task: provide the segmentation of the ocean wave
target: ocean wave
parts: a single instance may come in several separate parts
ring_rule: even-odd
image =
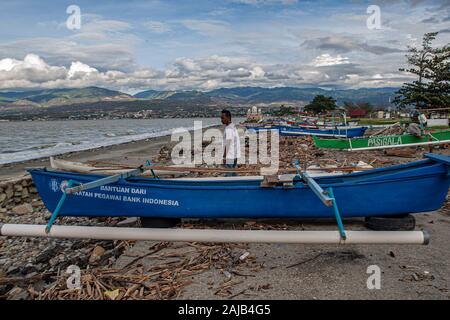
[[[136,134],[135,130],[129,130],[123,135],[108,136],[102,135],[102,138],[95,140],[84,140],[72,142],[62,142],[30,147],[17,150],[10,149],[8,150],[3,150],[0,154],[0,164],[4,164],[42,158],[59,155],[72,152],[83,151],[125,143],[163,136],[170,135],[173,131],[181,128],[189,131],[194,129],[194,125],[190,127],[176,127],[168,129]],[[209,125],[204,125],[203,128],[207,128],[218,124],[211,124]]]

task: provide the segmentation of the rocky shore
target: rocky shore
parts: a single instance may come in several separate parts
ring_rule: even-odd
[[[301,252],[296,249],[289,252],[274,245],[184,244],[112,241],[70,240],[39,238],[22,238],[0,237],[0,299],[152,299],[195,298],[283,297],[279,283],[289,284],[287,277],[301,276],[292,272],[296,267],[289,267]],[[410,150],[387,155],[380,151],[350,153],[316,149],[309,138],[296,138],[282,137],[280,141],[280,167],[290,167],[294,159],[306,164],[350,166],[362,161],[377,167],[420,159],[426,150]],[[2,179],[0,183],[0,223],[45,224],[50,216],[39,197],[29,176],[24,175],[13,179]],[[89,153],[75,154],[66,157],[75,160],[81,159],[93,162],[108,158],[121,163],[142,163],[143,159],[151,158],[153,163],[168,164],[171,145],[165,137],[105,149]],[[183,221],[183,227],[266,229],[307,229],[312,227],[303,222],[247,221],[213,224],[203,221]],[[428,269],[435,270],[450,258],[443,250],[443,238],[430,249],[432,253],[427,261],[416,256],[414,248],[399,249],[395,247],[388,249],[395,255],[401,252],[400,265],[407,264],[407,256],[418,264],[429,264]],[[64,225],[139,226],[139,219],[108,218],[96,219],[63,217],[56,222]],[[437,298],[448,297],[448,287],[444,284],[450,280],[450,271],[447,266],[443,271],[433,273],[434,281],[426,274],[419,272],[412,277],[433,285],[441,291],[420,289]],[[435,232],[443,233],[450,220],[447,203],[435,219],[422,217],[418,225],[431,227]],[[78,291],[68,290],[65,283],[68,277],[66,270],[71,264],[81,268],[83,283],[88,284]],[[359,261],[381,259],[382,263],[393,263],[395,256],[385,260],[386,250],[378,247],[375,251],[379,256],[368,258],[370,250],[363,246],[354,254],[366,257]],[[338,262],[343,251],[329,246],[317,246],[313,251],[321,252],[331,263]],[[272,268],[290,268],[277,282],[273,278]],[[276,258],[273,253],[279,250],[285,255],[281,258]],[[449,153],[448,148],[435,149],[441,153]],[[354,222],[355,230],[362,227],[358,222]],[[303,246],[305,253],[312,249]],[[407,272],[403,270],[399,276],[403,277]],[[315,273],[313,268],[307,272]],[[333,221],[329,227],[334,228]],[[254,168],[248,165],[243,167]]]
[[[31,212],[33,209],[33,205],[37,205],[38,194],[30,176],[24,176],[17,178],[4,181],[0,181],[0,214],[6,214],[6,212],[12,211],[19,214],[25,214]]]

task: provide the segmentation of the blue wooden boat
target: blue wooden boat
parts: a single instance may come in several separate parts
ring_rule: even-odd
[[[255,127],[247,127],[248,130],[253,130],[257,132],[262,131],[277,131],[283,136],[307,136],[309,135],[323,137],[350,138],[359,137],[363,136],[368,127],[347,127],[343,126],[318,128],[311,128],[295,126],[269,125],[265,126]]]
[[[321,128],[317,129],[311,128],[306,128],[291,126],[279,126],[280,135],[285,136],[304,136],[309,135],[323,137],[349,138],[359,137],[363,136],[368,127],[339,127],[339,126],[332,128]]]
[[[333,209],[324,205],[319,198],[312,183],[299,176],[295,177],[290,184],[276,183],[269,187],[261,185],[261,181],[253,180],[237,180],[232,179],[185,181],[135,176],[124,176],[112,183],[66,195],[62,190],[69,184],[88,184],[100,180],[107,181],[109,176],[56,171],[44,168],[28,169],[48,211],[54,212],[63,196],[66,202],[57,210],[61,216],[86,216],[91,217],[118,216],[179,218],[256,217],[311,217],[322,218],[334,217]],[[426,159],[415,162],[340,176],[328,176],[316,178],[313,182],[320,188],[331,190],[342,217],[357,217],[384,216],[433,211],[441,207],[446,197],[450,182],[449,174],[450,156],[427,154]]]
[[[265,125],[261,126],[246,126],[247,130],[252,131],[258,132],[263,131],[277,131],[279,132],[282,126],[278,125]]]

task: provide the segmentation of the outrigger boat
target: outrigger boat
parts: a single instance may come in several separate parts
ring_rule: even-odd
[[[247,127],[248,130],[253,130],[257,132],[262,131],[278,131],[280,135],[285,136],[312,136],[323,137],[346,138],[359,137],[363,136],[368,127],[354,126],[338,126],[334,127],[314,128],[295,126],[271,125],[265,125],[267,126],[251,127]]]
[[[341,150],[352,151],[375,150],[381,149],[407,147],[433,145],[445,144],[450,143],[450,131],[440,131],[426,134],[420,137],[408,134],[400,135],[374,136],[365,138],[345,139],[326,139],[315,137],[313,137],[316,147],[321,148],[337,149]]]
[[[368,127],[360,127],[344,126],[328,127],[316,129],[290,126],[280,126],[279,131],[281,136],[310,136],[325,137],[346,138],[359,137],[363,136]]]
[[[263,181],[247,180],[232,180],[228,178],[207,180],[172,180],[139,176],[148,168],[144,166],[115,175],[86,174],[60,171],[49,168],[28,169],[45,205],[52,214],[47,226],[29,225],[0,224],[0,236],[33,236],[67,238],[113,239],[176,241],[301,243],[337,243],[344,244],[361,243],[372,244],[376,243],[427,244],[429,239],[425,231],[345,231],[341,218],[350,217],[392,216],[437,210],[441,207],[446,197],[450,183],[450,156],[431,154],[425,154],[426,159],[410,163],[339,176],[328,176],[313,178],[296,165],[297,173],[291,180],[267,179]],[[335,218],[340,231],[197,230],[172,229],[168,230],[106,227],[52,226],[57,216],[111,217],[116,216],[180,218],[262,218],[266,217],[285,218],[300,217]]]
[[[311,217],[320,218],[333,217],[333,211],[322,205],[320,199],[326,192],[318,197],[308,183],[313,180],[318,187],[325,190],[332,188],[343,217],[361,217],[394,215],[437,210],[445,199],[450,181],[448,174],[449,156],[426,154],[426,160],[338,176],[311,178],[296,176],[290,181],[274,182],[270,188],[258,181],[250,180],[230,181],[225,177],[221,180],[184,181],[146,177],[140,177],[141,169],[132,170],[116,176],[110,176],[58,171],[42,168],[28,170],[47,209],[52,212],[56,210],[62,196],[68,196],[59,212],[60,216],[86,216],[90,217],[121,216],[197,218],[266,217]]]
[[[128,171],[131,167],[120,164],[112,164],[105,163],[106,166],[95,166],[83,163],[57,159],[50,157],[51,168],[63,171],[82,173],[107,174],[119,174]],[[199,172],[208,173],[218,169],[187,167],[184,165],[173,165],[171,166],[151,166],[158,169],[145,170],[140,176],[158,176],[163,178],[171,175],[171,180],[192,180],[196,181],[207,180],[220,180],[224,177],[200,177],[193,178],[187,177],[173,178],[173,177],[190,173],[191,169]],[[312,177],[316,177],[326,175],[340,175],[352,172],[358,172],[369,169],[373,169],[372,166],[360,160],[355,166],[339,167],[335,165],[320,166],[314,165],[306,167],[306,171]],[[227,180],[253,180],[264,181],[264,176],[259,175],[257,176],[240,176],[228,177]],[[293,179],[296,169],[292,170],[281,170],[286,172],[280,172],[279,178],[284,179],[288,178]],[[244,172],[241,170],[238,172],[247,173],[254,173],[258,171],[252,170]]]

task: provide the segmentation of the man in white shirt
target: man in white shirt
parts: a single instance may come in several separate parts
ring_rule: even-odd
[[[426,116],[418,111],[415,111],[412,117],[412,121],[409,125],[407,131],[410,134],[419,137],[423,136],[425,128],[427,124],[427,120]]]
[[[231,115],[230,111],[226,110],[222,110],[221,117],[221,121],[225,126],[223,142],[223,148],[224,152],[223,155],[224,163],[226,167],[232,169],[237,167],[237,159],[241,157],[240,139],[237,130],[235,126],[231,120]],[[235,172],[230,174],[227,174],[227,176],[236,176]]]

